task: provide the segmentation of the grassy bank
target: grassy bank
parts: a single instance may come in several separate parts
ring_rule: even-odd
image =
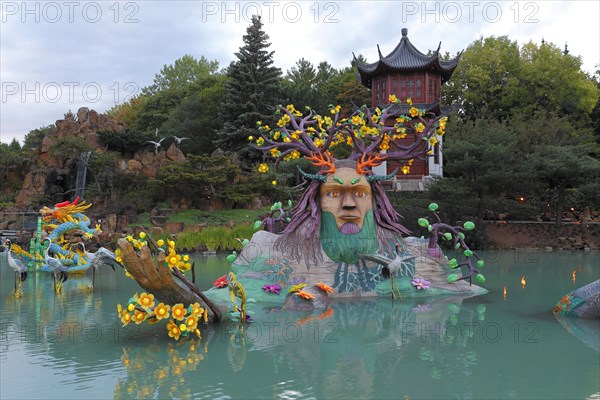
[[[182,232],[175,236],[177,251],[202,251],[221,252],[240,251],[242,247],[238,239],[250,239],[254,232],[253,223],[269,212],[269,207],[256,210],[233,209],[216,211],[188,210],[168,216],[166,220],[170,222],[182,222],[185,226],[207,225],[197,232]],[[144,213],[139,215],[135,225],[147,228],[152,227],[149,213]]]
[[[173,214],[167,217],[167,221],[178,222],[182,222],[186,225],[206,224],[209,226],[233,226],[245,224],[253,224],[260,216],[268,213],[270,207],[265,207],[257,210],[235,209],[212,211],[208,211],[192,209]],[[139,214],[135,225],[147,227],[153,226],[150,220],[150,213]]]

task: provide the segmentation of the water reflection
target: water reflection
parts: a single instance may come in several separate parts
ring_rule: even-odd
[[[549,311],[560,296],[597,276],[598,256],[570,260],[564,256],[538,254],[537,264],[498,261],[498,266],[488,263],[488,295],[470,298],[446,297],[431,299],[413,299],[395,303],[388,299],[334,302],[327,310],[310,314],[295,312],[281,312],[276,308],[255,304],[254,323],[243,325],[232,323],[201,327],[202,338],[174,341],[168,337],[164,325],[129,325],[123,329],[117,318],[115,305],[140,290],[134,282],[108,270],[99,272],[94,293],[87,292],[90,277],[72,277],[66,282],[62,294],[54,297],[51,276],[33,273],[25,283],[23,299],[17,300],[10,293],[13,287],[12,273],[0,267],[0,397],[121,398],[266,398],[404,398],[585,398],[600,390],[597,379],[599,327],[589,321],[555,318]],[[23,385],[17,380],[23,370],[35,385]],[[223,273],[215,268],[205,285]],[[573,263],[577,269],[577,284],[572,282]],[[527,286],[523,289],[518,280],[526,274]],[[569,385],[562,379],[549,379],[550,375],[568,377]],[[561,264],[551,264],[556,257]],[[503,288],[509,291],[504,299]]]
[[[596,319],[585,319],[566,316],[558,314],[553,315],[561,325],[563,327],[570,333],[587,346],[593,349],[600,354],[600,320]]]
[[[191,398],[191,386],[187,381],[196,379],[198,366],[204,359],[208,351],[208,346],[205,340],[192,339],[188,341],[169,343],[165,346],[154,344],[144,347],[124,347],[121,357],[121,362],[127,373],[126,378],[119,378],[115,386],[114,393],[114,399],[129,398],[145,398],[149,397],[166,398]]]
[[[325,311],[311,315],[278,312],[269,308],[257,311],[259,322],[244,325],[231,323],[204,328],[202,340],[167,344],[167,349],[156,345],[124,347],[122,360],[128,376],[119,380],[115,389],[115,396],[120,398],[153,397],[194,397],[205,392],[198,381],[211,386],[211,393],[235,397],[251,397],[253,374],[263,388],[266,383],[281,396],[295,398],[315,395],[328,398],[371,397],[381,394],[381,386],[397,381],[400,374],[417,359],[428,368],[431,378],[439,380],[446,372],[446,364],[459,365],[462,376],[469,376],[477,364],[477,351],[468,348],[475,334],[474,323],[485,320],[485,308],[482,304],[463,307],[461,297],[448,297],[397,304],[384,300],[336,303]],[[258,376],[261,370],[274,370],[273,376]],[[201,378],[192,372],[202,368]],[[226,386],[214,386],[214,382],[224,382]],[[449,355],[447,349],[449,345],[455,348]],[[206,359],[210,367],[202,363]]]

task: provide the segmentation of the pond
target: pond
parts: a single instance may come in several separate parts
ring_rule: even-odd
[[[86,276],[69,278],[60,295],[54,296],[50,274],[32,272],[23,287],[24,298],[16,300],[12,294],[14,275],[6,265],[0,265],[0,398],[9,398],[302,398],[463,398],[557,398],[582,399],[600,396],[600,321],[557,319],[549,310],[567,292],[599,278],[600,252],[491,251],[483,254],[486,258],[486,295],[464,299],[447,297],[394,302],[388,299],[337,302],[325,312],[309,314],[282,312],[255,304],[255,322],[243,328],[231,322],[202,328],[201,339],[169,339],[164,323],[122,326],[117,318],[116,303],[124,304],[140,288],[120,271],[101,270],[93,294],[87,291],[91,270]],[[229,268],[224,257],[196,255],[195,259],[200,288],[207,288]]]

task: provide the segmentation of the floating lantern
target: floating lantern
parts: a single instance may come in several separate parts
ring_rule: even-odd
[[[518,200],[519,202],[519,203],[523,204],[525,201],[526,200],[524,196],[519,196]]]
[[[506,301],[507,295],[507,291],[506,286],[504,286],[503,291],[503,297],[504,301]]]
[[[526,281],[524,275],[523,275],[521,279],[521,285],[523,289],[526,285]]]
[[[572,273],[572,282],[575,283],[576,281],[576,270],[573,270]]]

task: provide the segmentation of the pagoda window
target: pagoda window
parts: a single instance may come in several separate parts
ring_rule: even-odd
[[[414,82],[413,80],[409,80],[408,83],[408,97],[412,98],[414,95]]]
[[[386,79],[382,80],[382,87],[381,98],[383,101],[386,97],[387,92],[386,91]]]
[[[380,101],[381,87],[381,82],[378,80],[376,83],[376,102],[378,105]]]
[[[416,80],[416,97],[418,101],[422,101],[421,98],[421,80],[422,79],[418,78]]]
[[[404,100],[407,98],[406,86],[406,82],[407,81],[403,80],[401,82],[401,99]]]
[[[433,101],[434,97],[434,93],[433,80],[431,79],[429,79],[429,101]]]
[[[401,97],[399,93],[398,92],[398,77],[397,79],[396,77],[392,79],[392,94],[396,95],[400,97]]]

